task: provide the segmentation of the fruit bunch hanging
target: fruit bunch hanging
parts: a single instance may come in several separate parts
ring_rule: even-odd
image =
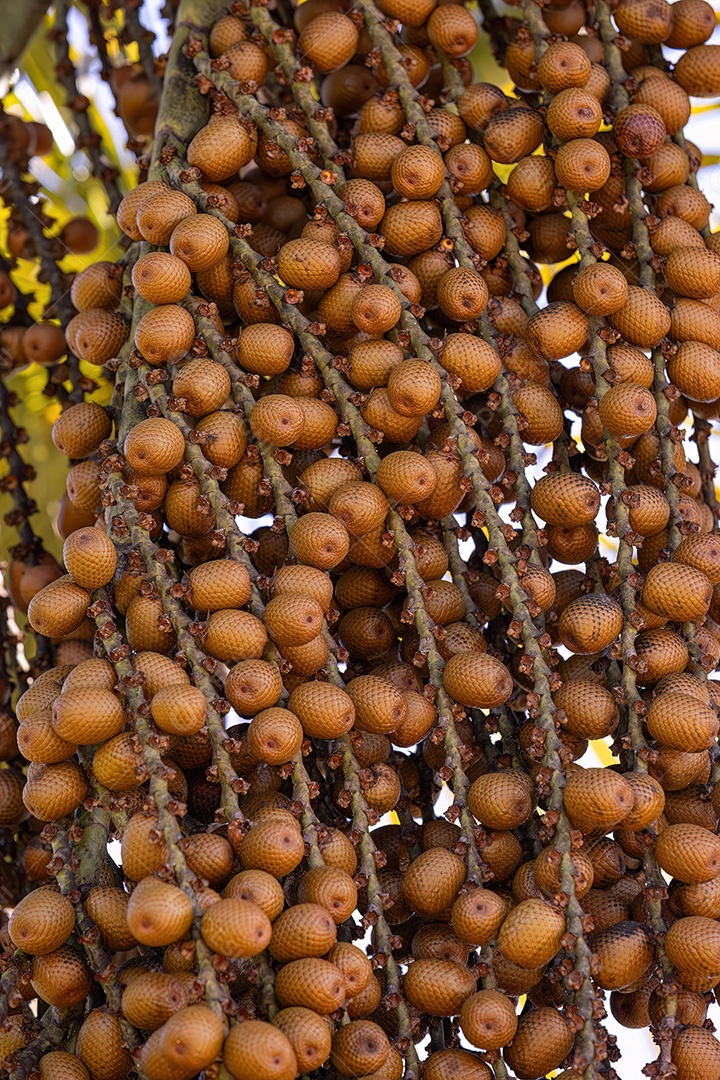
[[[711,205],[696,183],[702,153],[683,136],[692,98],[720,97],[720,46],[709,43],[716,17],[706,0],[562,0],[506,6],[413,0],[309,0],[301,4],[180,0],[169,56],[157,65],[143,34],[140,66],[106,69],[143,173],[137,187],[109,199],[125,241],[121,260],[100,260],[63,282],[27,168],[37,140],[6,116],[1,193],[18,231],[11,256],[38,257],[54,296],[37,326],[12,281],[12,257],[0,282],[10,316],[1,334],[5,371],[40,359],[62,406],[51,439],[69,466],[57,527],[64,541],[61,565],[38,542],[10,393],[0,381],[6,480],[20,541],[8,571],[0,724],[0,881],[5,912],[0,930],[0,1072],[14,1080],[293,1080],[297,1077],[438,1080],[598,1080],[645,1074],[655,1080],[719,1080],[720,1044],[707,1015],[720,987],[720,679],[720,537],[710,435],[720,415],[720,247],[709,227]],[[623,1039],[607,1034],[607,1012],[625,1029],[650,1029],[658,1056],[622,1072]],[[488,32],[508,83],[478,82],[470,56]],[[114,388],[110,406],[99,405],[81,365],[95,365]],[[80,222],[63,242],[87,245]]]

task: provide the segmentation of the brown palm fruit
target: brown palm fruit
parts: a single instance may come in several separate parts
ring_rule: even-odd
[[[617,726],[619,717],[618,707],[611,693],[603,687],[586,680],[574,680],[565,683],[553,696],[556,707],[564,712],[567,718],[564,729],[581,738],[593,739],[604,738],[613,732]]]
[[[291,445],[301,433],[304,422],[304,414],[297,400],[286,395],[276,394],[268,394],[259,400],[254,407],[250,417],[250,427],[257,440],[280,446]]]
[[[212,530],[215,524],[215,513],[210,507],[206,507],[198,481],[194,477],[188,480],[182,479],[174,481],[168,488],[165,500],[165,516],[169,528],[188,538],[203,537]]]
[[[325,956],[335,943],[337,932],[335,923],[327,909],[321,905],[299,903],[283,912],[273,925],[269,951],[276,960],[282,963],[312,956]]]
[[[329,513],[341,522],[350,536],[357,537],[376,529],[384,524],[388,509],[387,499],[377,486],[367,482],[353,481],[337,488],[333,493],[328,504]]]
[[[73,280],[70,297],[77,312],[92,308],[105,308],[114,311],[120,299],[122,288],[122,272],[117,263],[106,261],[97,261],[77,274]]]
[[[656,44],[665,41],[672,30],[673,22],[673,10],[671,5],[663,0],[621,0],[614,14],[620,33],[643,43]]]
[[[177,304],[189,293],[191,284],[191,274],[184,262],[170,253],[157,251],[145,254],[133,265],[132,278],[133,285],[140,296],[151,303],[160,305]]]
[[[672,14],[672,27],[668,36],[664,39],[668,47],[676,49],[687,49],[705,42],[710,36],[715,28],[716,22],[711,6],[706,0],[679,0],[678,4],[673,5]]]
[[[512,693],[512,678],[507,668],[499,660],[486,654],[473,652],[453,657],[446,664],[443,674],[443,683],[449,695],[461,704],[475,708],[493,708],[506,702]]]
[[[408,1001],[422,1012],[432,1016],[452,1016],[458,1014],[464,1002],[476,990],[476,976],[468,968],[447,960],[429,958],[416,960],[410,965],[404,979],[404,990]]]
[[[694,976],[714,976],[719,969],[717,948],[718,924],[714,918],[693,916],[679,919],[669,928],[667,949],[668,957],[681,971],[690,972]]]
[[[576,304],[589,315],[608,315],[620,309],[627,300],[628,292],[627,280],[620,270],[608,263],[599,262],[590,265],[581,270],[573,280],[573,294]]]
[[[300,721],[289,709],[271,708],[258,713],[251,721],[247,734],[248,749],[259,760],[271,765],[279,765],[289,761],[300,751],[303,740],[303,730]]]
[[[645,183],[645,189],[653,193],[660,192],[672,186],[685,183],[689,174],[689,164],[687,154],[674,143],[664,143],[656,152],[647,158],[644,166],[652,175]],[[666,125],[670,122],[670,118],[665,115]],[[679,94],[684,95],[684,91],[677,87]]]
[[[348,942],[341,941],[334,944],[327,954],[326,959],[337,966],[345,978],[348,996],[353,997],[365,990],[373,977],[372,965],[367,957],[358,946]]]
[[[267,292],[263,290],[258,290],[256,285],[252,278],[236,280],[233,287],[232,296],[233,304],[237,313],[246,325],[262,322],[279,323],[280,317]]]
[[[461,894],[452,906],[451,921],[454,932],[461,940],[473,945],[482,945],[494,938],[504,919],[507,911],[507,903],[498,894],[488,889],[480,888]]]
[[[699,341],[685,341],[680,344],[676,353],[667,364],[668,376],[682,393],[696,401],[703,402],[715,401],[718,395],[716,391],[720,383],[720,371],[716,359],[718,354],[715,349]]]
[[[62,945],[53,952],[33,958],[31,982],[36,994],[49,1005],[65,1008],[69,1008],[81,1002],[89,993],[93,983],[92,975],[77,951],[70,946]]]
[[[140,1064],[148,1080],[163,1080],[170,1075],[176,1080],[189,1080],[214,1060],[222,1049],[224,1034],[223,1022],[215,1011],[204,1005],[197,1004],[184,1007],[174,1014],[148,1038],[141,1051]]]
[[[677,996],[677,1014],[679,1021],[683,1026],[692,1025],[702,1026],[707,1012],[707,1004],[704,998],[699,994],[681,987]],[[651,993],[648,1005],[648,1014],[650,1023],[657,1027],[665,1015],[665,998],[655,988]]]
[[[510,1046],[506,1047],[503,1053],[506,1062],[520,1080],[528,1080],[547,1073],[557,1068],[570,1051],[573,1043],[573,1034],[570,1025],[561,1012],[552,1007],[545,1006],[525,1013],[519,1020],[515,1036]]]
[[[192,273],[208,270],[220,261],[227,253],[229,246],[229,236],[225,227],[218,219],[208,214],[199,213],[192,217],[183,219],[174,226],[169,241],[170,252],[183,261]]]
[[[206,625],[203,646],[208,654],[224,662],[236,663],[242,660],[261,658],[267,642],[267,632],[261,620],[247,612],[232,609],[213,612]]]
[[[551,848],[545,848],[535,860],[532,866],[532,883],[537,889],[541,897],[553,898],[562,888],[562,870],[558,864]],[[592,862],[583,851],[578,851],[571,854],[571,860],[575,877],[575,884],[576,896],[581,899],[591,888],[594,882],[594,871]],[[512,885],[515,886],[515,878]]]
[[[489,1067],[473,1054],[465,1050],[457,1049],[446,1049],[431,1053],[426,1062],[423,1075],[425,1080],[481,1080],[491,1080],[492,1076]]]
[[[239,337],[236,348],[237,361],[244,370],[263,375],[274,375],[286,371],[292,358],[294,349],[294,340],[291,334],[283,328],[272,324],[259,322],[245,328]]]
[[[526,339],[528,347],[537,356],[547,360],[559,360],[582,348],[587,336],[589,324],[587,317],[574,303],[559,301],[548,305],[530,319]]]
[[[477,194],[487,188],[493,177],[492,163],[489,157],[481,147],[471,143],[463,143],[449,149],[445,155],[445,167],[451,178],[451,184],[457,195],[464,196]]]
[[[476,270],[460,267],[453,267],[444,273],[437,283],[437,304],[448,318],[461,322],[477,319],[486,307],[488,298],[487,286],[481,275]]]
[[[648,572],[641,596],[643,604],[651,611],[675,621],[682,622],[698,619],[708,611],[712,594],[712,583],[705,573],[695,567],[681,563],[662,563],[652,567]]]
[[[498,112],[508,108],[508,100],[502,90],[493,83],[474,83],[465,89],[458,102],[458,108],[460,115],[468,126],[477,131],[484,131],[493,115]]]
[[[671,187],[661,193],[657,200],[658,213],[664,216],[671,215],[682,219],[690,224],[696,229],[700,230],[707,224],[709,216],[709,204],[702,192],[688,185],[684,184]]]
[[[582,193],[586,191],[595,192],[602,188],[609,179],[611,166],[610,157],[605,147],[592,139],[574,139],[560,147],[555,159],[555,171],[558,183],[569,190]]]
[[[257,1020],[245,1020],[242,1024],[232,1027],[223,1047],[223,1062],[232,1075],[240,1080],[292,1080],[298,1073],[298,1064],[292,1044],[285,1033],[277,1025]]]
[[[417,145],[403,148],[392,162],[390,177],[394,188],[402,197],[412,200],[432,198],[438,191],[443,183],[445,172],[441,156],[431,147]]]
[[[126,340],[128,333],[128,325],[122,317],[105,309],[89,308],[75,316],[66,329],[66,340],[71,349],[79,358],[98,365],[103,364],[116,355]]]
[[[561,434],[563,427],[563,413],[555,396],[545,387],[533,383],[529,383],[514,392],[512,397],[519,414],[519,422],[523,441],[528,444],[538,446],[554,441]]]
[[[551,207],[557,182],[553,164],[550,159],[537,155],[530,155],[519,162],[511,172],[507,184],[507,195],[512,202],[523,209],[537,214]]]
[[[125,725],[125,715],[121,701],[112,691],[100,688],[85,687],[67,691],[56,698],[52,707],[52,722],[55,732],[62,738],[80,745],[93,745],[101,743],[119,733]]]
[[[478,205],[469,208],[465,216],[463,230],[469,244],[481,257],[488,260],[494,258],[502,250],[506,237],[506,228],[501,215],[492,206]],[[447,267],[444,261],[441,265]]]
[[[444,660],[449,660],[451,656],[463,653],[476,651],[483,652],[487,650],[486,642],[480,631],[464,622],[449,623],[445,628],[446,634],[442,641],[438,646],[439,651]]]
[[[340,274],[340,255],[336,247],[330,244],[305,238],[286,242],[280,250],[278,256],[278,272],[285,284],[295,288],[308,290],[329,288],[337,282]]]
[[[31,956],[43,956],[53,952],[63,945],[75,927],[75,915],[72,903],[52,886],[45,886],[27,894],[17,905],[12,912],[8,926],[8,933],[14,945]]]
[[[700,1026],[688,1026],[673,1038],[671,1049],[671,1061],[676,1070],[677,1080],[690,1080],[697,1075],[712,1076],[720,1074],[720,1043],[710,1031]]]
[[[389,499],[399,503],[412,505],[430,496],[435,489],[437,478],[431,464],[420,454],[409,451],[398,451],[388,455],[381,463],[376,474],[377,482]]]
[[[518,770],[512,769],[496,773],[488,773],[477,778],[473,783],[468,794],[468,804],[473,814],[486,828],[504,830],[517,828],[528,819],[533,810],[533,787],[529,778]]]
[[[131,648],[136,651],[147,650],[168,653],[175,646],[175,633],[170,629],[166,631],[161,621],[163,613],[161,601],[142,595],[134,598],[128,606],[126,614],[126,637]]]
[[[282,680],[277,666],[273,663],[257,659],[248,659],[235,664],[228,674],[225,684],[225,695],[232,706],[243,716],[252,716],[259,712],[276,704],[282,690]]]
[[[628,292],[628,298],[624,306],[609,316],[610,323],[617,330],[631,343],[646,348],[655,347],[670,330],[670,316],[667,309],[657,297],[638,287],[630,285]]]
[[[333,1064],[340,1075],[352,1076],[373,1074],[383,1066],[390,1053],[390,1046],[387,1035],[379,1025],[369,1020],[357,1019],[339,1028],[333,1037],[331,1057]]]
[[[170,734],[187,735],[198,731],[204,726],[207,715],[207,702],[202,691],[193,686],[174,686],[161,689],[151,699],[151,712],[153,720],[160,729]]]
[[[37,323],[24,332],[22,343],[22,348],[27,360],[46,366],[52,364],[67,351],[65,335],[61,327],[47,323]]]
[[[576,828],[588,834],[598,830],[606,832],[620,824],[633,806],[633,790],[622,776],[602,768],[573,768],[568,775],[564,791],[567,812]]]
[[[77,1034],[76,1053],[86,1067],[93,1080],[122,1080],[133,1066],[132,1058],[124,1043],[123,1032],[118,1017],[103,1009],[95,1009],[86,1016]]]
[[[105,409],[93,402],[80,402],[65,409],[54,423],[51,434],[54,445],[63,454],[70,458],[83,458],[94,452],[104,440],[108,438],[112,430],[112,422]]]
[[[234,897],[223,899],[211,905],[204,914],[201,925],[201,931],[204,941],[212,951],[231,958],[255,956],[265,948],[270,941],[272,929],[270,922],[263,910],[257,905],[249,901]]]
[[[378,225],[385,211],[385,199],[379,188],[370,180],[363,178],[353,178],[345,183],[338,189],[338,193],[345,203],[347,212],[365,229],[371,231]]]
[[[595,935],[592,940],[593,951],[598,955],[600,967],[595,979],[604,990],[621,990],[631,987],[647,978],[655,964],[655,950],[644,929],[638,922],[624,921],[613,925]]]
[[[332,1041],[331,1028],[325,1019],[312,1010],[299,1006],[283,1008],[273,1016],[271,1023],[285,1035],[293,1049],[298,1069],[302,1072],[310,1072],[324,1064],[330,1056]]]
[[[185,447],[184,439],[181,431],[174,423],[161,417],[156,417],[144,420],[131,429],[126,438],[123,448],[124,455],[133,472],[140,476],[151,476],[172,471],[183,459]]]
[[[105,947],[114,950],[124,950],[133,948],[136,942],[127,925],[127,911],[129,895],[120,888],[98,885],[91,890],[85,900],[85,907],[88,914],[100,931],[100,940]]]
[[[676,301],[671,314],[671,325],[670,336],[678,342],[697,341],[715,348],[720,347],[720,315],[710,310],[707,304],[700,301],[679,297]]]
[[[361,331],[373,334],[383,334],[396,325],[400,317],[401,311],[401,304],[399,298],[389,286],[381,285],[366,285],[355,294],[351,309],[351,318],[355,327]]]
[[[541,85],[552,95],[570,87],[584,87],[591,75],[591,62],[581,47],[571,42],[556,42],[548,48],[538,62],[537,72]]]
[[[347,995],[345,980],[339,969],[326,960],[316,957],[308,957],[288,962],[277,972],[275,986],[276,995],[281,1006],[299,1006],[306,1007],[322,1015],[327,1015],[339,1008],[346,999]]]
[[[130,898],[127,913],[128,928],[135,938],[140,943],[156,947],[166,945],[182,937],[192,925],[193,913],[192,903],[187,895],[177,886],[164,883],[157,878],[149,875],[141,879],[136,886]]]
[[[241,608],[250,598],[250,582],[247,569],[239,563],[229,559],[218,559],[198,565],[188,573],[189,592],[187,598],[190,605],[198,612],[211,612],[227,608]]]
[[[484,148],[494,162],[505,164],[512,164],[533,153],[541,142],[543,133],[541,119],[535,111],[522,105],[494,112],[487,122],[484,133]]]
[[[384,679],[371,675],[362,675],[348,683],[346,693],[351,699],[355,708],[355,726],[358,730],[381,734],[388,734],[396,729],[407,717],[407,706],[403,693],[396,687]]]
[[[73,761],[63,761],[58,763],[48,765],[37,763],[31,763],[28,768],[26,781],[22,797],[26,809],[41,821],[50,821],[71,814],[78,808],[87,796],[89,789],[87,778],[83,770]]]
[[[156,195],[170,190],[167,184],[159,181],[146,181],[127,193],[121,201],[117,210],[117,222],[122,231],[132,239],[138,241],[142,239],[142,235],[138,230],[136,221],[137,213],[144,202]]]
[[[441,914],[452,905],[466,876],[466,868],[463,860],[444,847],[435,847],[421,853],[411,864],[407,870],[403,882],[403,894],[413,909],[426,917],[434,917]]]
[[[610,388],[600,400],[599,407],[600,420],[607,431],[616,437],[637,436],[647,431],[654,425],[657,415],[657,408],[654,397],[650,390],[630,382],[624,382]]]
[[[145,772],[142,755],[133,745],[132,736],[127,732],[108,740],[96,749],[93,760],[93,774],[101,784],[113,791],[124,791],[136,788],[145,776]]]
[[[472,1045],[488,1050],[497,1050],[507,1045],[512,1039],[516,1031],[518,1020],[513,1003],[504,994],[494,990],[480,990],[468,998],[462,1005],[459,1022],[462,1032]]]
[[[346,16],[337,11],[325,11],[312,18],[303,29],[298,42],[300,53],[315,70],[324,74],[338,69],[345,65],[356,52],[358,41],[358,30],[354,22]]]
[[[710,748],[718,734],[718,721],[715,713],[711,707],[682,693],[674,692],[665,692],[655,699],[649,708],[646,721],[650,735],[664,745],[680,750],[695,752]]]
[[[182,400],[182,411],[193,417],[204,416],[220,408],[226,401],[230,392],[231,382],[228,372],[219,364],[213,360],[189,360],[179,368],[172,382],[172,390],[175,397]]]
[[[284,877],[298,866],[304,855],[304,845],[301,832],[296,820],[285,811],[272,812],[282,815],[274,818],[267,816],[257,821],[244,838],[241,847],[240,857],[244,867],[250,870],[263,870],[278,878]]]
[[[405,145],[402,140],[394,135],[378,132],[357,134],[353,144],[355,164],[354,169],[356,176],[380,183],[390,181],[393,164],[400,154],[405,151]]]
[[[477,40],[478,32],[478,26],[472,14],[465,9],[445,10],[441,4],[434,9],[427,22],[427,34],[434,48],[455,58],[465,56],[471,51]]]
[[[201,435],[200,445],[204,456],[214,465],[230,470],[241,460],[247,448],[248,435],[245,423],[237,414],[226,410],[212,412],[203,417],[198,423],[196,429]]]
[[[716,835],[703,827],[687,823],[670,824],[656,839],[656,853],[659,865],[665,872],[680,881],[690,884],[695,884],[709,881],[720,873],[720,841]]]
[[[167,190],[155,195],[143,202],[137,213],[136,223],[142,238],[159,247],[166,246],[169,242],[174,228],[180,221],[197,215],[197,210],[192,199],[181,191]]]
[[[195,324],[189,312],[175,304],[152,307],[140,320],[135,328],[135,346],[146,361],[152,366],[159,366],[165,363],[175,363],[188,353],[195,336]]]
[[[206,180],[219,181],[229,178],[250,161],[253,155],[254,145],[247,130],[236,117],[224,115],[214,115],[204,127],[199,130],[190,142],[187,149],[187,159],[190,165],[200,169]]]
[[[487,343],[469,334],[455,333],[447,335],[440,357],[440,361],[445,370],[462,380],[461,385],[462,389],[470,393],[474,393],[487,390],[492,386],[500,371],[501,363],[498,353]]]
[[[107,534],[95,528],[83,528],[73,532],[66,540],[63,549],[63,562],[77,584],[90,591],[108,584],[114,575],[117,562],[115,546]]]
[[[572,87],[562,90],[554,96],[548,108],[546,122],[551,132],[561,142],[579,138],[591,138],[598,132],[602,119],[602,109],[596,97],[582,88]]]
[[[312,868],[305,874],[300,889],[300,897],[303,902],[317,904],[326,908],[337,925],[348,919],[357,906],[358,895],[357,888],[348,870],[327,865]]]
[[[506,959],[526,969],[533,969],[547,963],[560,950],[560,942],[565,930],[565,917],[540,899],[531,898],[516,905],[506,916],[498,933],[498,947]]]
[[[710,298],[720,289],[720,256],[710,251],[695,246],[674,248],[668,255],[664,270],[666,282],[674,291],[683,296],[699,299]]]
[[[277,918],[284,906],[284,897],[282,888],[275,877],[260,869],[247,869],[233,876],[223,891],[223,897],[237,898],[252,902],[263,910],[271,922]]]
[[[90,1080],[90,1075],[84,1064],[75,1055],[63,1050],[45,1052],[38,1062],[40,1080]]]
[[[380,224],[380,232],[386,237],[386,250],[393,255],[402,256],[413,256],[429,249],[439,242],[443,234],[442,220],[438,208],[434,202],[418,199],[394,204],[387,209]]]
[[[350,545],[350,538],[346,529],[342,522],[330,514],[313,512],[303,515],[295,524],[290,534],[290,547],[298,561],[322,570],[329,570],[338,565],[347,555]]]
[[[621,606],[615,599],[605,594],[591,593],[574,599],[567,605],[558,622],[558,635],[561,642],[573,653],[592,654],[603,651],[622,631],[623,618]]]
[[[53,728],[49,712],[26,716],[17,730],[16,747],[28,761],[46,764],[55,764],[73,757],[79,745],[58,737]]]
[[[167,858],[167,849],[159,831],[157,814],[137,813],[128,821],[121,839],[121,856],[124,876],[132,881],[140,881],[160,868]]]
[[[124,989],[122,997],[122,1011],[126,1021],[143,1030],[154,1031],[160,1027],[173,1015],[188,1005],[188,989],[181,979],[172,974],[158,971],[139,971]]]
[[[66,488],[67,494],[74,507],[79,510],[96,512],[100,505],[102,496],[100,488],[100,470],[97,462],[91,460],[79,462],[71,467],[66,478]]]
[[[408,416],[397,411],[392,405],[386,388],[374,389],[361,409],[362,417],[370,427],[384,434],[386,441],[394,443],[407,443],[414,439],[420,426],[423,412]],[[397,394],[410,402],[410,407],[417,408],[420,397],[428,393],[428,383],[434,381],[431,372],[429,380],[426,376],[417,387],[407,387],[409,369],[406,368],[396,389]],[[403,361],[403,364],[411,364],[411,361]],[[411,389],[415,389],[415,397],[411,393]]]

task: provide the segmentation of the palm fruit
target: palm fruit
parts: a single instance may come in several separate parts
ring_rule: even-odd
[[[91,973],[78,952],[71,946],[63,945],[53,951],[41,956],[33,957],[31,982],[37,996],[49,1004],[64,1008],[68,1008],[84,1000],[90,990],[93,981]]]
[[[293,1050],[298,1068],[311,1071],[325,1063],[330,1055],[332,1040],[331,1031],[325,1019],[310,1009],[299,1006],[295,1006],[282,1009],[276,1013],[271,1022],[276,1027],[285,1035]]]
[[[43,956],[53,952],[63,945],[74,928],[75,922],[75,913],[71,902],[50,886],[46,886],[27,894],[15,908],[8,924],[8,932],[13,943],[29,955],[34,956]]]
[[[511,1045],[504,1050],[504,1059],[520,1080],[526,1080],[557,1068],[564,1059],[572,1044],[572,1035],[566,1018],[557,1009],[545,1006],[531,1011],[520,1018],[515,1036]]]
[[[201,1003],[181,1008],[146,1041],[141,1052],[141,1066],[149,1080],[160,1080],[170,1074],[180,1080],[188,1080],[214,1060],[222,1048],[224,1033],[223,1022],[213,1010]]]
[[[156,946],[167,945],[181,937],[190,927],[193,917],[192,904],[188,896],[180,888],[165,883],[150,875],[138,882],[130,898],[127,914],[128,927],[135,938],[143,944]]]
[[[225,956],[236,958],[256,955],[266,947],[270,940],[272,930],[269,920],[261,908],[249,901],[236,898],[226,898],[212,905],[203,916],[201,932],[206,943],[211,950]]]

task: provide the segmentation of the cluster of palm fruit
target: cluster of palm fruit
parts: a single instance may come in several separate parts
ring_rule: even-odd
[[[0,1065],[13,1080],[193,1080],[289,1080],[310,1074],[385,1080],[535,1080],[559,1068],[562,1079],[612,1078],[621,1048],[602,1024],[608,1008],[624,1028],[650,1028],[659,1056],[643,1071],[655,1079],[720,1078],[720,1045],[706,1016],[720,984],[719,683],[707,677],[720,663],[720,535],[709,438],[720,403],[720,248],[707,228],[711,206],[694,181],[701,154],[682,137],[692,97],[720,96],[720,48],[707,43],[716,19],[706,0],[522,3],[508,17],[433,0],[308,0],[296,9],[183,0],[167,65],[148,179],[124,196],[116,215],[128,245],[120,263],[97,261],[73,280],[67,354],[105,368],[116,389],[110,409],[71,393],[51,433],[56,449],[71,460],[59,520],[63,567],[22,549],[8,576],[15,611],[46,644],[23,687],[8,685],[0,730],[0,826],[21,863],[0,932]],[[515,90],[475,81],[468,57],[485,25]],[[672,67],[661,47],[684,51]]]

